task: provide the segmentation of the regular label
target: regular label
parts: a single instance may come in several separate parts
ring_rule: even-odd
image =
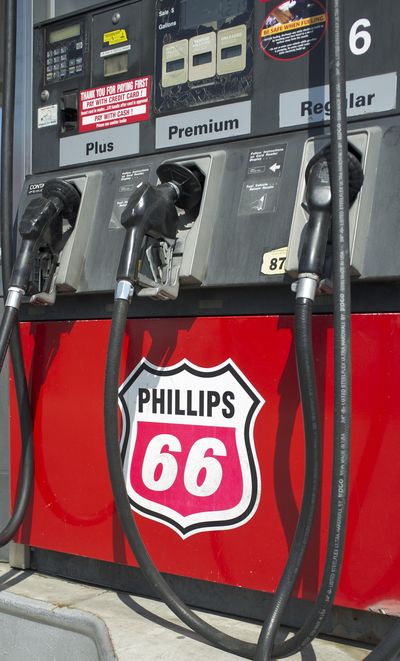
[[[292,60],[306,55],[318,45],[324,36],[327,24],[327,16],[324,6],[317,0],[290,0],[277,5],[267,16],[261,30],[260,45],[264,52],[273,59],[282,60]]]
[[[397,72],[367,77],[347,82],[347,115],[350,117],[373,113],[385,112],[396,108],[397,86]],[[318,122],[330,121],[331,107],[329,92],[329,85],[307,89],[307,88],[280,94],[280,127],[284,127],[308,124]]]
[[[288,247],[284,247],[265,253],[263,257],[263,262],[261,270],[262,274],[271,276],[280,275],[284,275],[286,272],[285,268],[286,260],[288,252]]]
[[[185,360],[170,367],[159,367],[142,360],[120,388],[119,397],[123,419],[121,449],[127,492],[133,509],[173,529],[183,538],[204,531],[239,527],[252,517],[258,505],[260,493],[260,474],[254,446],[253,431],[255,421],[264,401],[254,387],[231,360],[211,368],[198,367]]]
[[[150,76],[144,77],[81,91],[80,96],[80,132],[91,131],[134,123],[149,119],[150,109]]]

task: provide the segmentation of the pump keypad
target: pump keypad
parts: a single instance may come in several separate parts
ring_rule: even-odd
[[[72,76],[81,75],[83,72],[83,45],[82,36],[80,35],[76,38],[67,40],[60,43],[52,44],[48,42],[46,46],[46,68],[45,79],[46,83],[55,82],[66,79]]]

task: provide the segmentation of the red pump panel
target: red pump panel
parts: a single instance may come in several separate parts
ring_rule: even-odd
[[[144,357],[157,368],[172,368],[185,361],[193,379],[214,377],[215,368],[232,363],[249,398],[259,396],[258,405],[246,427],[249,470],[243,472],[244,483],[250,473],[259,495],[245,503],[246,515],[218,530],[196,529],[185,537],[165,521],[135,513],[143,537],[160,571],[269,592],[274,591],[281,576],[295,529],[303,481],[303,436],[294,353],[292,316],[129,320],[126,332],[120,378],[121,385]],[[108,561],[136,565],[115,515],[106,463],[103,427],[103,383],[110,321],[22,323],[22,337],[31,390],[35,440],[35,481],[32,501],[18,540],[31,546]],[[400,314],[353,315],[353,420],[350,503],[345,558],[336,604],[360,609],[382,609],[400,616],[400,410],[398,394],[400,390]],[[213,506],[206,472],[196,482],[182,470],[195,460],[191,449],[196,441],[196,416],[220,400],[226,446],[215,445],[201,457],[217,470],[217,486],[225,483],[228,495],[214,504],[216,508],[236,506],[227,469],[237,470],[229,448],[237,418],[231,417],[233,401],[239,403],[233,380],[229,382],[223,394],[216,380],[210,397],[206,387],[198,389],[196,402],[186,394],[164,406],[174,413],[184,410],[195,420],[178,446],[166,445],[171,472],[161,473],[163,466],[134,477],[144,495],[161,489],[162,476],[171,478],[176,493],[186,487],[209,511]],[[315,316],[314,333],[320,403],[323,414],[323,484],[321,501],[308,553],[296,595],[313,600],[322,574],[329,514],[333,405],[332,318]],[[168,427],[164,418],[157,423],[157,402],[151,430],[143,416],[137,427],[145,447],[135,446],[133,456],[149,462],[149,443],[156,430],[177,441],[176,416]],[[16,402],[12,387],[11,416],[12,487],[15,491],[19,457],[19,432]],[[167,369],[168,377],[182,393],[185,375]],[[151,390],[143,387],[140,393],[143,414],[145,404]],[[184,517],[192,506],[189,496],[178,515]],[[168,501],[158,496],[162,507],[174,507],[174,497]],[[206,436],[211,439],[217,432],[208,425]]]

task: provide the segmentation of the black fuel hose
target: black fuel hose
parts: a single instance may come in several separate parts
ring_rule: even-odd
[[[320,631],[324,620],[332,605],[338,586],[343,558],[349,487],[351,413],[351,313],[349,235],[349,193],[346,100],[346,87],[344,15],[343,0],[328,0],[328,11],[330,19],[329,36],[329,59],[331,114],[331,163],[333,260],[334,292],[333,296],[334,318],[334,439],[329,531],[324,571],[318,596],[306,621],[292,638],[274,646],[273,655],[278,658],[290,656],[298,652],[313,640]]]
[[[313,301],[308,298],[296,298],[295,315],[295,335],[296,357],[299,387],[302,406],[306,455],[305,460],[305,473],[302,502],[298,522],[285,569],[275,594],[267,617],[259,637],[255,661],[264,661],[277,653],[280,649],[273,648],[276,635],[282,620],[283,614],[289,600],[305,554],[313,522],[320,485],[321,460],[320,455],[320,419],[314,363],[314,358],[312,342],[312,317]]]
[[[254,659],[255,649],[254,644],[239,640],[220,631],[203,620],[184,603],[170,586],[155,566],[148,552],[137,527],[126,491],[121,459],[118,428],[118,398],[119,376],[123,340],[128,312],[128,301],[120,299],[114,301],[112,324],[109,339],[105,377],[104,409],[106,448],[110,479],[117,512],[128,542],[143,573],[158,597],[188,626],[197,633],[218,647],[234,654],[250,659]]]
[[[333,261],[334,353],[334,438],[329,531],[324,570],[319,593],[308,618],[301,628],[292,638],[274,646],[274,657],[284,657],[293,655],[312,641],[320,631],[324,620],[332,605],[338,586],[343,558],[349,487],[351,412],[351,308],[349,242],[349,200],[346,89],[344,10],[343,0],[328,0],[328,11],[330,19],[329,38],[329,55],[331,118],[331,147],[332,153],[331,166]]]
[[[369,661],[392,661],[400,651],[400,622],[397,622],[382,641],[365,659]]]
[[[120,452],[118,428],[118,398],[119,376],[123,340],[126,324],[129,304],[127,300],[116,299],[114,303],[112,323],[110,332],[105,376],[104,409],[106,448],[109,472],[117,512],[129,544],[146,578],[158,597],[189,627],[218,647],[246,658],[253,659],[256,652],[256,645],[232,637],[211,626],[199,617],[180,599],[155,566],[147,550],[138,530],[126,491]],[[284,586],[274,617],[264,625],[269,630],[271,624],[274,632],[280,621],[280,616],[290,596],[301,565],[311,529],[319,487],[320,463],[320,423],[314,371],[311,332],[312,301],[308,299],[298,299],[296,303],[296,340],[300,389],[304,407],[303,412],[306,443],[306,465],[302,504],[298,523],[288,562],[281,582]],[[274,641],[274,635],[269,639]]]
[[[4,311],[0,326],[0,372],[1,372],[9,345],[12,334],[18,319],[18,311],[16,308],[7,306]]]
[[[1,237],[1,259],[4,299],[6,299],[8,291],[8,284],[12,270],[13,252],[12,227],[13,209],[13,170],[15,87],[16,17],[16,0],[6,0],[4,4],[4,72],[2,126],[0,211]],[[0,532],[0,546],[7,544],[16,534],[23,520],[32,491],[34,466],[33,453],[33,437],[28,388],[26,380],[21,343],[18,324],[16,324],[10,340],[10,349],[19,414],[21,439],[21,465],[14,510],[8,522]],[[6,336],[10,330],[13,313],[6,313],[9,318],[4,331]]]

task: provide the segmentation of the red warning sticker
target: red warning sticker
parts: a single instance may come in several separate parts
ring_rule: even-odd
[[[114,127],[142,121],[149,119],[150,111],[150,75],[126,81],[85,90],[80,92],[80,132],[85,132]]]
[[[321,42],[326,30],[328,19],[327,13],[324,6],[320,0],[288,0],[282,2],[269,12],[262,26],[260,37],[260,45],[265,54],[276,60],[294,60],[308,54]]]

